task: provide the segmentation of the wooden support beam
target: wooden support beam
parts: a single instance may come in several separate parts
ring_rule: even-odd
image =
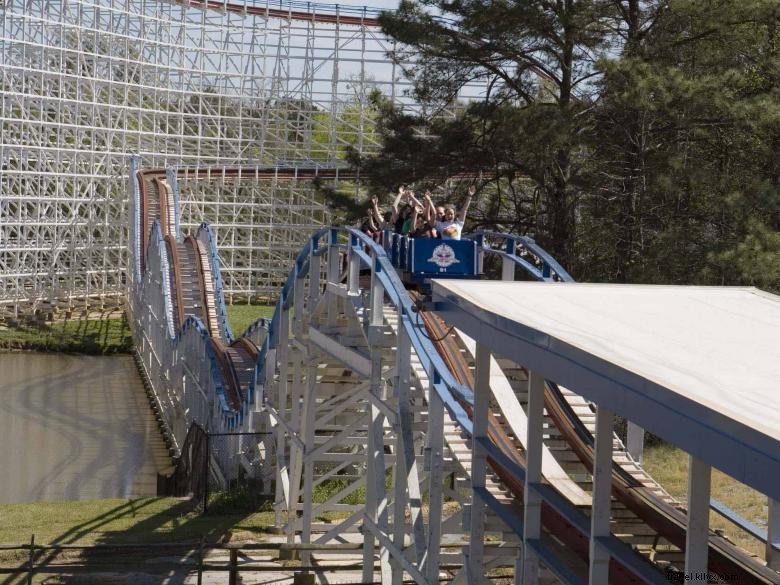
[[[523,585],[537,585],[539,581],[539,560],[537,555],[527,543],[531,541],[538,541],[541,535],[541,507],[542,499],[538,492],[534,489],[534,485],[542,482],[543,428],[544,394],[544,378],[536,372],[529,372],[529,382],[528,421],[526,445],[527,451],[527,463],[524,504],[523,548],[522,579]]]
[[[433,389],[429,389],[428,396],[429,409],[428,414],[428,445],[427,452],[428,462],[427,466],[428,470],[429,513],[426,543],[426,551],[423,565],[428,583],[437,583],[439,579],[439,562],[442,528],[444,445],[444,408],[442,400]]]
[[[406,466],[407,460],[403,454],[405,449],[404,440],[401,430],[401,413],[399,407],[399,419],[398,424],[394,425],[395,439],[396,464],[393,468],[393,546],[400,551],[404,551],[404,540],[406,532],[405,516],[408,502],[407,479],[408,470]],[[399,309],[398,314],[398,325],[396,363],[397,374],[394,379],[393,391],[394,398],[397,406],[402,400],[402,388],[406,388],[407,393],[410,380],[411,358],[411,341],[403,326],[403,316]],[[391,555],[390,560],[392,571],[392,585],[402,585],[403,579],[403,567],[402,560],[395,555]]]
[[[472,483],[471,510],[469,516],[470,543],[467,564],[467,575],[469,584],[476,584],[484,582],[484,549],[485,515],[486,505],[477,494],[479,490],[484,489],[486,482],[486,450],[481,444],[481,440],[487,438],[488,424],[488,407],[490,399],[490,351],[485,345],[477,343],[475,355],[476,360],[472,446],[472,462],[471,477]]]
[[[644,436],[645,432],[643,428],[631,421],[627,421],[626,446],[629,455],[637,462],[641,464],[643,460],[644,440]]]
[[[385,488],[384,424],[386,419],[382,410],[376,405],[384,399],[382,372],[382,348],[371,347],[371,382],[369,392],[371,397],[367,455],[367,482],[364,524],[371,523],[377,526],[381,532],[387,533],[387,496]],[[374,532],[364,529],[363,568],[363,583],[373,582],[374,548]],[[390,570],[388,549],[380,545],[380,561],[382,585],[389,585],[392,578]]]
[[[689,454],[688,489],[688,521],[686,533],[685,565],[686,583],[700,583],[707,580],[701,577],[707,573],[709,526],[709,510],[711,475],[711,469],[709,465]]]
[[[766,555],[767,565],[776,571],[780,571],[780,503],[770,497],[768,500],[768,517],[767,526],[768,524],[767,536]]]
[[[591,533],[589,551],[590,560],[589,569],[589,584],[594,585],[608,585],[609,579],[609,568],[610,554],[597,540],[610,535],[611,497],[613,437],[613,412],[606,408],[599,405],[596,410],[596,429],[593,474],[593,487],[591,521]]]

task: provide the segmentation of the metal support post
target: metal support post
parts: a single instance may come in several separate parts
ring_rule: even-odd
[[[596,430],[593,475],[593,485],[591,523],[589,581],[591,585],[608,585],[610,554],[597,540],[610,535],[613,432],[613,412],[602,406],[597,406],[596,413]]]
[[[709,465],[689,454],[688,501],[688,521],[686,533],[685,565],[686,583],[702,583],[702,575],[707,574],[708,558],[709,515],[710,488],[711,482],[711,469]]]
[[[529,377],[528,425],[527,430],[527,464],[524,503],[523,565],[522,580],[523,585],[537,585],[539,578],[539,560],[537,554],[529,547],[529,542],[538,541],[541,535],[541,498],[534,488],[538,484],[542,482],[543,424],[544,396],[544,379],[539,373],[530,371]]]
[[[490,396],[489,378],[490,374],[490,350],[483,344],[477,343],[475,357],[476,362],[473,425],[472,444],[472,467],[471,471],[472,487],[471,509],[469,517],[470,542],[467,569],[468,582],[473,585],[484,582],[483,566],[484,556],[485,505],[477,492],[485,488],[486,481],[486,452],[480,441],[487,439],[488,421],[488,408]]]

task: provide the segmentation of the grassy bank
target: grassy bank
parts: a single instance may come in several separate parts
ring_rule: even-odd
[[[208,541],[256,539],[272,527],[274,515],[269,506],[255,507],[249,512],[241,505],[236,506],[224,496],[217,494],[210,501],[210,512],[204,516],[197,512],[189,501],[169,497],[126,499],[114,499],[70,502],[48,502],[0,505],[0,543],[27,543],[33,533],[37,543],[46,544],[56,543],[105,544],[169,542],[199,540],[203,535]]]
[[[215,494],[210,498],[209,515],[201,516],[189,502],[174,498],[150,498],[0,505],[0,543],[23,543],[34,533],[37,543],[118,543],[192,541],[204,536],[210,541],[259,539],[273,527],[273,513],[268,502],[261,500],[256,493],[246,490],[229,494]],[[687,487],[687,455],[674,447],[662,445],[647,449],[645,467],[670,493],[684,503]],[[719,472],[713,471],[712,492],[715,497],[758,525],[766,526],[766,498]],[[742,533],[713,513],[710,525],[725,530],[726,535],[742,547],[763,557],[763,547],[759,542]],[[315,498],[320,502],[334,494],[342,485],[334,483],[330,486],[320,486]]]
[[[128,353],[132,350],[133,344],[128,322],[125,318],[113,315],[102,318],[91,318],[68,319],[51,322],[36,322],[20,323],[0,329],[0,350],[36,350],[40,351],[94,354],[105,354]]]
[[[667,444],[661,444],[647,449],[645,453],[644,467],[670,494],[686,506],[687,490],[688,455],[679,449]],[[758,492],[740,483],[719,471],[713,469],[711,486],[712,496],[755,524],[765,529],[767,525],[767,498]],[[722,529],[727,537],[743,548],[764,558],[765,552],[763,543],[743,532],[716,513],[710,511],[710,524],[713,529]]]
[[[235,337],[239,336],[253,323],[259,318],[271,318],[275,309],[275,305],[255,305],[235,304],[227,306],[228,321],[232,332]]]
[[[105,355],[123,353],[130,353],[133,349],[133,342],[128,322],[124,316],[118,317],[115,313],[99,318],[80,318],[59,320],[51,322],[41,322],[33,321],[17,323],[0,328],[0,351],[19,350],[33,350],[49,352],[79,353],[95,355]],[[269,305],[229,305],[227,309],[229,323],[234,334],[239,335],[259,317],[271,318],[275,306]]]

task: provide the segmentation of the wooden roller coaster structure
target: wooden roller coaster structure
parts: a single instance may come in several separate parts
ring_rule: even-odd
[[[214,460],[215,476],[230,477],[234,458],[246,473],[256,472],[274,483],[276,522],[291,541],[322,543],[360,537],[364,544],[364,582],[373,581],[377,570],[383,583],[398,584],[407,576],[419,583],[437,583],[445,566],[454,582],[474,579],[469,569],[469,545],[463,525],[469,520],[474,363],[473,342],[425,309],[424,295],[406,288],[408,274],[392,264],[389,233],[383,247],[352,228],[324,228],[312,235],[295,260],[271,320],[260,320],[235,340],[227,325],[216,250],[206,223],[192,236],[179,233],[176,171],[133,171],[132,176],[136,289],[131,292],[134,330],[146,376],[164,380],[157,385],[172,432],[182,434],[193,421],[210,430],[270,431],[273,441],[233,444],[234,452]],[[594,455],[594,409],[577,395],[548,381],[544,391],[546,422],[543,468],[542,538],[534,546],[551,581],[586,583],[590,536],[588,518]],[[610,552],[610,583],[665,583],[683,572],[686,511],[631,458],[620,440],[614,436],[612,531],[602,543]],[[488,547],[483,573],[497,566],[513,566],[519,583],[519,548],[522,536],[528,374],[520,364],[495,359],[490,372],[492,399],[489,427],[491,476],[483,489],[491,511],[487,529],[502,546]],[[504,234],[478,233],[474,275],[479,275],[488,256],[500,258],[503,279],[513,279],[517,268],[530,278],[552,282],[571,279],[565,271],[529,238]],[[709,569],[723,578],[751,584],[780,583],[780,575],[718,533],[709,534]],[[273,179],[337,178],[336,171],[267,169],[257,176]]]

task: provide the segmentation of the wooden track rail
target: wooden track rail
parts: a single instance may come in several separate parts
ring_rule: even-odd
[[[188,316],[197,317],[207,328],[211,338],[210,343],[225,383],[229,406],[233,410],[239,410],[244,396],[248,390],[257,357],[257,349],[250,340],[241,338],[231,343],[223,336],[219,323],[210,261],[203,244],[193,236],[187,236],[178,241],[175,232],[175,207],[172,190],[165,180],[163,171],[148,171],[139,174],[141,209],[140,226],[143,236],[142,259],[146,255],[152,223],[158,220],[162,229],[169,265],[174,325],[176,332],[182,327]],[[229,175],[237,175],[238,171],[230,171]]]

